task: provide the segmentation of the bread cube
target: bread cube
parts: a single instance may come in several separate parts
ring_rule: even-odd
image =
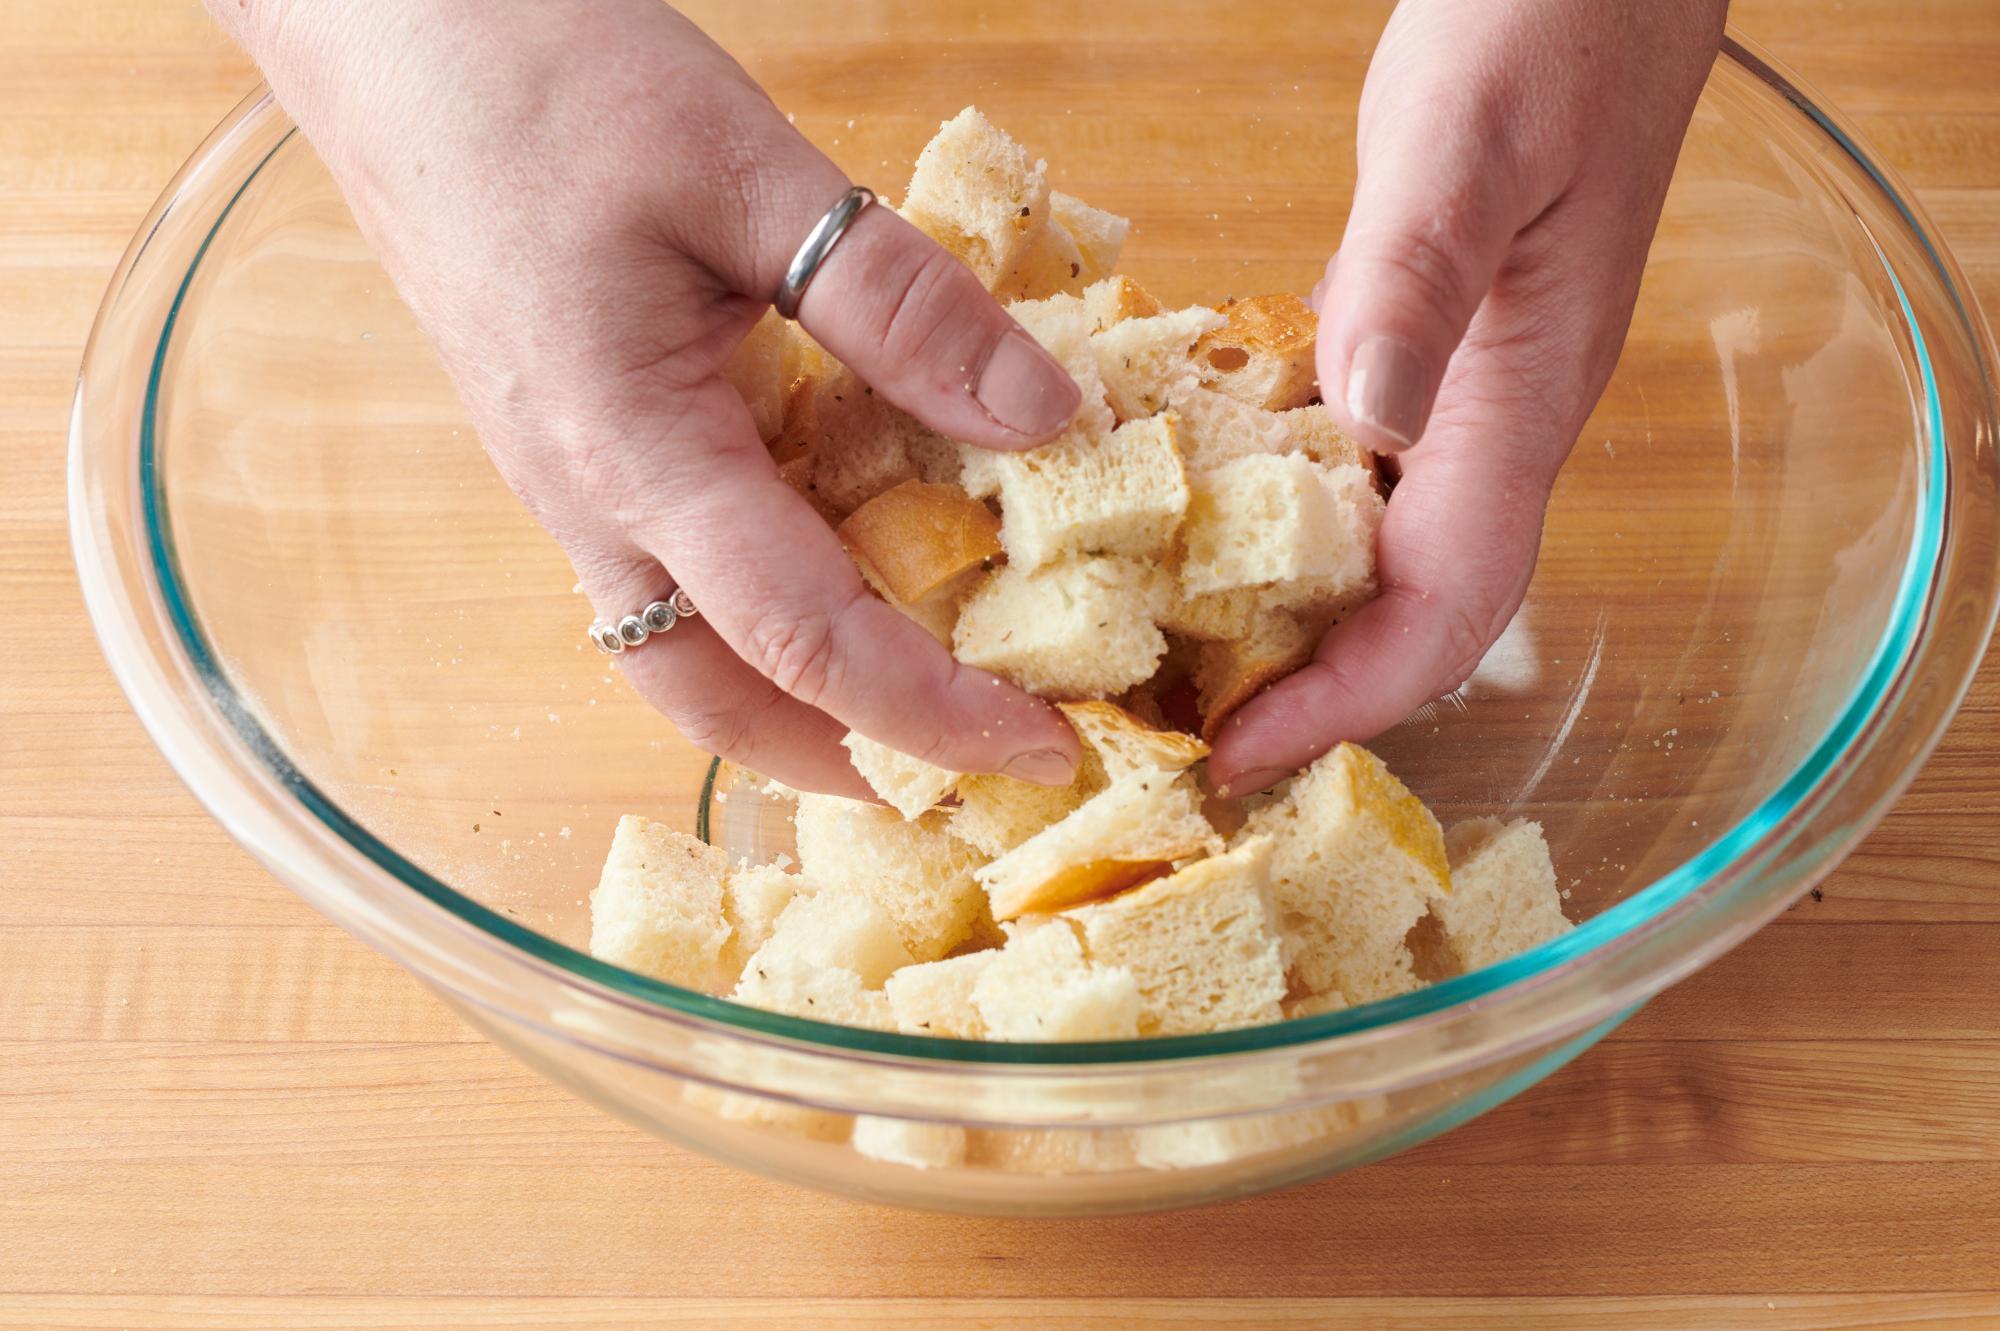
[[[736,978],[726,952],[732,929],[725,912],[724,881],[728,860],[721,850],[644,818],[628,815],[620,819],[599,882],[590,899],[592,928],[588,951],[595,957],[657,979],[712,994],[726,992]]]
[[[973,1165],[1003,1172],[1039,1176],[1118,1172],[1136,1168],[1135,1147],[1131,1131],[1123,1128],[977,1129],[969,1132],[967,1161]]]
[[[1073,929],[1063,922],[1040,921],[1016,930],[981,972],[973,988],[973,1000],[991,1039],[1018,1041],[1103,1040],[1133,1038],[1138,1032],[1141,994],[1130,971],[1089,962]]]
[[[1005,922],[1027,913],[1052,911],[1108,895],[1164,873],[1172,861],[1220,849],[1220,840],[1201,812],[1201,796],[1191,776],[1139,769],[1114,780],[1072,814],[1035,835],[977,871],[975,876],[987,889],[994,918]]]
[[[1541,827],[1533,821],[1484,818],[1457,824],[1446,833],[1445,842],[1451,869],[1451,893],[1430,902],[1430,913],[1441,928],[1441,941],[1451,963],[1446,974],[1464,973],[1497,963],[1556,937],[1573,927],[1563,913],[1555,872]]]
[[[854,732],[850,732],[841,742],[849,750],[852,764],[877,794],[906,819],[914,819],[936,806],[956,785],[962,774],[942,768],[901,752]]]
[[[1250,632],[1254,617],[1259,611],[1259,589],[1249,587],[1190,595],[1182,584],[1176,567],[1171,573],[1171,593],[1156,616],[1157,625],[1170,634],[1203,642],[1223,642],[1245,638]]]
[[[1100,554],[1151,560],[1169,552],[1190,499],[1176,443],[1172,415],[1126,422],[1104,438],[1051,444],[1015,454],[993,454],[1003,515],[1001,537],[1011,563],[1026,573],[1069,555]]]
[[[1094,770],[1088,755],[1070,785],[1062,787],[1041,786],[996,774],[967,775],[957,785],[959,804],[950,817],[949,832],[990,857],[1000,855],[1072,812],[1103,785],[1102,772]]]
[[[810,894],[812,887],[800,875],[777,864],[753,866],[741,862],[727,872],[724,882],[724,912],[732,930],[722,955],[732,984],[739,975],[748,959],[769,939],[783,910],[801,893]]]
[[[1442,831],[1429,811],[1371,752],[1345,742],[1323,756],[1286,786],[1280,798],[1250,814],[1239,840],[1268,835],[1273,841],[1271,871],[1280,912],[1290,990],[1298,996],[1335,992],[1354,1005],[1412,990],[1418,983],[1405,937],[1434,901],[1449,893],[1451,882]]]
[[[949,582],[1001,555],[1000,524],[988,508],[957,487],[909,479],[865,501],[838,526],[837,533],[850,555],[891,603],[898,606],[924,600]]]
[[[1069,238],[1080,257],[1081,269],[1077,276],[1079,289],[1111,277],[1130,229],[1129,219],[1091,206],[1077,198],[1059,191],[1050,191],[1050,208],[1053,222]]]
[[[1157,1171],[1209,1167],[1299,1147],[1350,1134],[1386,1110],[1379,1098],[1308,1109],[1143,1126],[1133,1130],[1135,1158],[1139,1166]]]
[[[798,852],[805,876],[825,891],[843,889],[874,899],[893,921],[914,961],[936,961],[964,941],[986,911],[984,892],[972,873],[985,859],[975,849],[947,834],[948,816],[938,809],[908,821],[897,811],[834,796],[807,794],[801,795],[795,820]]]
[[[905,967],[889,976],[883,987],[899,1029],[905,1033],[964,1039],[984,1039],[987,1034],[985,1023],[973,1001],[973,992],[979,978],[1000,952],[991,949]]]
[[[1156,570],[1134,561],[1107,556],[1064,560],[1030,571],[1008,565],[991,574],[963,607],[954,630],[954,653],[961,662],[1001,674],[1025,689],[1047,697],[1077,700],[1113,696],[1152,676],[1168,644],[1152,620],[1162,589]]]
[[[1318,317],[1304,300],[1291,293],[1233,299],[1219,308],[1226,322],[1202,336],[1193,349],[1202,383],[1258,408],[1281,410],[1305,406],[1317,393],[1315,347]]]
[[[1245,456],[1283,454],[1299,450],[1303,421],[1290,419],[1291,413],[1271,412],[1242,402],[1213,389],[1190,384],[1174,394],[1171,405],[1180,422],[1180,442],[1189,474],[1198,475]]]
[[[1076,242],[1060,221],[1052,218],[1047,225],[1035,231],[1010,269],[993,288],[993,294],[1001,300],[1037,300],[1057,295],[1079,295],[1086,285],[1084,258]]]
[[[1283,583],[1288,604],[1293,600],[1334,601],[1372,589],[1375,533],[1380,524],[1381,502],[1367,473],[1355,466],[1327,470],[1300,454],[1244,456],[1196,477],[1182,534],[1186,551],[1179,570],[1181,589],[1189,596]]]
[[[1230,716],[1263,689],[1309,662],[1326,631],[1339,617],[1338,608],[1305,606],[1299,609],[1266,609],[1259,600],[1252,613],[1247,634],[1226,641],[1206,642],[1199,647],[1191,673],[1198,692],[1197,708],[1202,718],[1202,737],[1212,742]]]
[[[1182,390],[1197,384],[1197,368],[1188,355],[1201,336],[1224,323],[1222,315],[1206,307],[1191,308],[1144,318],[1126,319],[1090,336],[1111,407],[1122,422],[1152,415],[1170,403]]]
[[[748,959],[738,991],[777,993],[822,971],[848,971],[866,988],[878,990],[889,975],[913,960],[891,915],[870,896],[845,888],[824,887],[812,894],[794,897],[781,912],[768,939]],[[758,1005],[790,1010],[777,1003],[765,1002]]]
[[[870,499],[903,482],[918,479],[918,467],[912,449],[917,441],[935,436],[933,432],[879,395],[849,369],[842,367],[824,379],[813,382],[806,435],[812,464],[811,482],[820,507],[842,520]]]
[[[860,1115],[855,1118],[852,1131],[852,1145],[859,1154],[879,1161],[922,1169],[955,1167],[964,1163],[967,1150],[967,1131],[958,1126],[870,1115]]]
[[[900,213],[968,266],[990,291],[995,288],[1049,219],[1049,193],[1044,162],[1037,160],[970,106],[945,123],[918,156]]]
[[[1342,431],[1325,404],[1312,404],[1275,414],[1285,431],[1285,447],[1280,451],[1299,452],[1328,468],[1352,465],[1362,467],[1373,481],[1377,469],[1374,455]]]
[[[1272,844],[1267,838],[1252,838],[1228,853],[1193,862],[1166,877],[1067,913],[1083,929],[1086,954],[1095,962],[1121,967],[1133,973],[1141,995],[1140,1035],[1192,1034],[1279,1021],[1286,985],[1270,871]]]
[[[1135,282],[1124,276],[1108,276],[1087,286],[1082,293],[1083,307],[1092,332],[1101,332],[1125,320],[1155,316],[1163,312],[1159,302]]]
[[[1208,745],[1191,735],[1150,725],[1126,709],[1105,701],[1061,703],[1057,707],[1102,771],[1107,784],[1137,771],[1180,772],[1190,767],[1209,753]]]
[[[768,945],[752,958],[731,997],[734,1001],[763,1009],[834,1024],[884,1030],[895,1029],[885,996],[879,989],[867,987],[855,973],[839,967],[823,967],[796,959],[762,960]]]

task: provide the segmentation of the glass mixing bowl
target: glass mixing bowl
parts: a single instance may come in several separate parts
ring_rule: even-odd
[[[493,475],[437,363],[360,239],[321,166],[267,96],[246,100],[187,164],[146,221],[110,287],[84,363],[71,436],[73,540],[90,611],[120,684],[183,779],[245,847],[317,908],[418,974],[468,1020],[547,1075],[661,1135],[758,1170],[877,1199],[982,1212],[1063,1213],[1171,1206],[1265,1189],[1390,1154],[1479,1113],[1571,1059],[1648,997],[1733,946],[1828,871],[1884,813],[1940,736],[1976,665],[1994,619],[1997,571],[1992,343],[1959,272],[1910,199],[1844,124],[1746,43],[1729,43],[1689,134],[1623,362],[1554,494],[1538,573],[1518,620],[1467,685],[1380,740],[1377,749],[1445,819],[1490,812],[1543,822],[1578,929],[1509,962],[1395,1000],[1278,1026],[1148,1042],[988,1045],[839,1028],[737,1007],[588,958],[587,898],[617,815],[636,810],[757,855],[785,848],[784,813],[680,740],[582,642],[589,613],[562,558]],[[1126,269],[1173,302],[1310,286],[1345,205],[1352,127],[1344,97],[1371,33],[1353,32],[1338,86],[1326,51],[1214,61],[1207,42],[1228,43],[1228,6],[1148,38],[1112,5],[1072,14],[1030,79],[993,80],[976,47],[926,46],[924,6],[910,7],[892,42],[803,6],[717,6],[698,12],[858,178],[892,184],[936,123],[970,99],[1055,165],[1057,184],[1136,219]],[[862,1142],[930,1142],[930,1168],[875,1158],[849,1144],[857,1122]]]

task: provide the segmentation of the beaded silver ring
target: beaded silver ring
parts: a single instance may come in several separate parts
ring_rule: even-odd
[[[588,637],[600,653],[613,656],[642,645],[652,636],[669,631],[682,619],[695,617],[699,612],[685,589],[678,589],[666,598],[649,603],[643,610],[614,621],[598,620],[589,626]]]

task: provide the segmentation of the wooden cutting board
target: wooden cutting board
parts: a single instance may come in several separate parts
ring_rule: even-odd
[[[403,972],[347,938],[280,889],[208,820],[140,732],[96,653],[74,587],[63,527],[63,435],[70,383],[102,287],[133,227],[178,163],[255,78],[188,0],[0,0],[0,994],[0,1327],[670,1326],[675,1327],[1646,1327],[2000,1327],[2000,670],[1988,668],[1929,769],[1865,846],[1818,893],[1710,970],[1669,992],[1577,1063],[1506,1107],[1394,1161],[1277,1196],[1175,1216],[1037,1223],[922,1216],[829,1199],[737,1173],[649,1139],[539,1079],[464,1029]],[[1991,0],[1739,0],[1736,20],[1843,107],[1920,194],[1991,310],[2000,311],[2000,7]],[[1374,5],[1339,7],[1348,28],[1380,16]],[[1020,48],[994,47],[995,78]]]

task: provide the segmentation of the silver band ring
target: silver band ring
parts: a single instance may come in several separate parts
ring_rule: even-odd
[[[589,627],[588,636],[599,652],[606,655],[615,655],[642,645],[652,636],[670,631],[681,619],[693,618],[699,613],[686,589],[678,589],[664,599],[652,602],[639,612],[614,620],[598,620]]]
[[[873,192],[862,186],[853,185],[828,210],[813,228],[793,258],[773,301],[773,305],[780,316],[788,320],[796,318],[800,303],[808,286],[845,231],[859,214],[876,199]]]

